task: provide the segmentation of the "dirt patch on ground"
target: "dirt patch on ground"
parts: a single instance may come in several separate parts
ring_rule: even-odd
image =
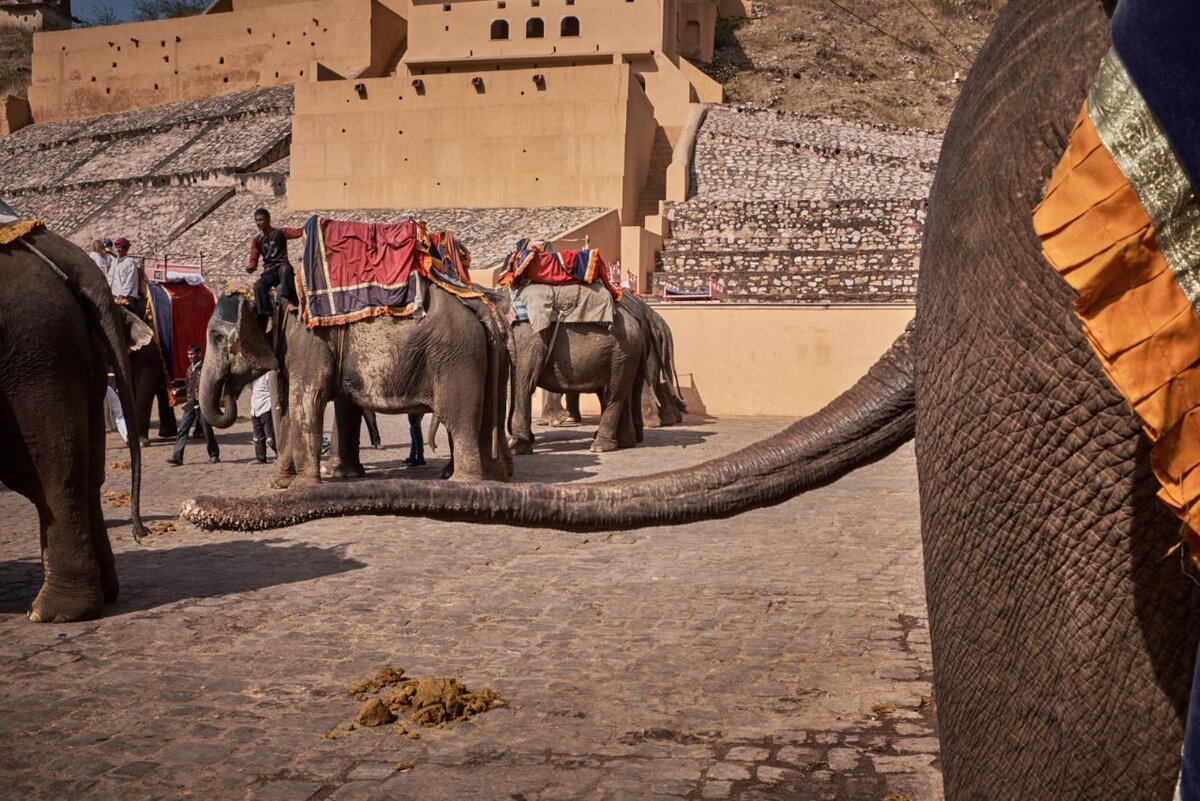
[[[119,461],[112,463],[111,467],[115,470],[126,471],[131,470],[131,463],[128,459],[123,461]]]
[[[487,687],[472,691],[456,678],[436,678],[414,679],[406,678],[404,669],[388,667],[380,671],[373,677],[351,684],[348,688],[349,692],[365,703],[356,716],[356,724],[365,727],[378,727],[392,722],[402,715],[421,727],[439,728],[449,723],[464,720],[492,709],[503,707],[507,704],[494,689]],[[401,724],[396,726],[396,733],[417,740],[420,734],[409,731]],[[342,733],[336,730],[325,735],[332,740]],[[381,696],[372,695],[382,692]]]
[[[154,521],[147,524],[146,528],[149,534],[157,536],[161,536],[173,533],[177,531],[177,526],[174,522],[168,521]]]
[[[111,508],[122,508],[130,505],[131,499],[131,493],[127,491],[114,492],[102,489],[101,494],[103,503]]]
[[[699,66],[724,85],[729,102],[800,113],[923,128],[944,129],[963,82],[1005,0],[767,0],[754,3],[754,15],[746,20],[719,20],[713,64]]]

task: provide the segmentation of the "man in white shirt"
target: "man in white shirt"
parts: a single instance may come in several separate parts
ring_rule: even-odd
[[[131,312],[144,319],[145,315],[144,308],[140,294],[140,270],[137,262],[128,255],[130,244],[128,239],[121,237],[114,241],[117,257],[110,270],[109,279],[112,294],[119,304],[127,306]]]
[[[267,449],[276,450],[272,413],[272,401],[270,383],[275,374],[272,370],[256,380],[252,385],[251,406],[253,437],[257,463],[267,464]]]

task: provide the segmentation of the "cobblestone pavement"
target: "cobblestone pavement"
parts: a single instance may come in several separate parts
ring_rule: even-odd
[[[202,441],[189,446],[183,468],[166,467],[167,446],[149,448],[143,511],[159,532],[139,547],[129,537],[127,507],[109,510],[123,593],[102,620],[59,626],[29,624],[23,612],[41,582],[34,509],[11,492],[0,493],[0,797],[29,799],[505,799],[812,799],[933,801],[942,797],[930,687],[930,658],[921,572],[915,470],[911,446],[822,490],[729,520],[625,533],[589,535],[380,518],[330,519],[266,534],[205,533],[174,519],[181,500],[195,493],[263,487],[270,469],[252,463],[249,428],[243,421],[221,437],[223,462],[207,465]],[[647,443],[634,450],[596,456],[586,449],[591,428],[540,429],[539,454],[517,459],[520,480],[601,480],[687,464],[735,449],[784,427],[780,419],[724,419],[647,432]],[[452,676],[500,691],[509,706],[409,739],[390,727],[346,729],[361,705],[345,688],[390,664],[414,677]],[[369,466],[397,474],[407,450],[404,417],[382,418],[386,449],[365,452]],[[129,472],[113,468],[106,491],[128,489]],[[434,478],[443,461],[433,459],[414,474]],[[109,464],[128,458],[110,435]]]

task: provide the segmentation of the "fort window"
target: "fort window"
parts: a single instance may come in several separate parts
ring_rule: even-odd
[[[531,0],[531,6],[534,7],[539,7],[540,5],[540,0]]]
[[[497,0],[497,8],[500,9],[505,9],[506,7],[506,1],[504,0]]]
[[[576,37],[580,36],[580,23],[578,18],[574,16],[568,16],[561,19],[560,30],[560,37]]]
[[[490,34],[491,40],[507,40],[509,37],[509,23],[505,20],[495,20],[491,23]]]
[[[442,8],[443,12],[447,12],[451,11],[451,4],[449,3],[443,3]]]
[[[572,6],[575,4],[575,0],[566,0],[566,5],[568,6]]]
[[[538,18],[528,18],[526,25],[526,38],[544,38],[544,23],[542,19]]]

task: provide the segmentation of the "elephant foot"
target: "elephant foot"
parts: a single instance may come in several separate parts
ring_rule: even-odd
[[[321,479],[319,475],[296,474],[290,484],[291,487],[314,486],[321,483]]]
[[[269,487],[275,489],[287,489],[293,482],[296,475],[289,473],[274,473],[269,481]]]
[[[332,468],[330,472],[331,477],[340,479],[361,478],[365,476],[365,468],[361,463],[351,464],[342,462]]]
[[[99,618],[103,614],[104,595],[98,583],[91,591],[77,591],[69,593],[58,590],[44,583],[30,608],[28,616],[31,621],[37,623],[65,623]]]
[[[602,437],[597,434],[590,447],[591,451],[597,453],[610,452],[618,450],[620,446],[616,440]]]
[[[140,446],[144,448],[150,447],[151,441],[148,437],[140,436],[139,439]]]
[[[514,455],[529,455],[533,453],[533,440],[518,439],[514,437],[509,442],[510,449]]]
[[[440,478],[444,480],[448,480],[452,478],[454,474],[454,468],[452,463],[448,463],[442,470],[440,473]]]

